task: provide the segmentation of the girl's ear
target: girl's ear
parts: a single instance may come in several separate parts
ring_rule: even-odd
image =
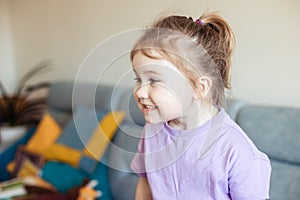
[[[212,85],[212,81],[209,77],[205,76],[202,76],[198,78],[196,84],[196,93],[199,95],[198,98],[204,98],[208,96],[210,91],[210,89]]]

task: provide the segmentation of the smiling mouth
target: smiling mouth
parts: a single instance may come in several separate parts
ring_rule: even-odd
[[[158,107],[157,106],[149,105],[143,105],[143,111],[145,112],[149,112],[157,109]]]

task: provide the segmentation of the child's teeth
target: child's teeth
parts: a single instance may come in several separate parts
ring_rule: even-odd
[[[150,109],[154,109],[156,107],[154,106],[146,105],[145,107]]]

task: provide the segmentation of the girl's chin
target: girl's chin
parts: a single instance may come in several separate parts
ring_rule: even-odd
[[[148,123],[153,124],[157,124],[163,122],[165,122],[161,119],[156,119],[153,117],[147,115],[143,116],[145,117],[145,121]]]

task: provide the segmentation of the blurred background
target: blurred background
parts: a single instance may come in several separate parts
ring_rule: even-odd
[[[50,59],[55,67],[46,78],[53,80],[65,79],[72,80],[76,77],[77,72],[87,56],[95,47],[113,36],[122,32],[147,26],[158,16],[166,14],[180,14],[190,16],[196,19],[205,11],[217,11],[229,21],[235,33],[237,42],[233,59],[231,96],[253,103],[258,103],[274,105],[284,105],[300,107],[300,25],[300,0],[294,0],[212,0],[153,0],[149,1],[141,0],[118,1],[114,0],[0,0],[0,79],[6,87],[11,88],[22,74],[38,62],[44,59]],[[120,72],[127,72],[131,67],[128,55],[122,55],[113,64],[108,76],[102,80],[112,85],[110,76],[120,76]],[[111,45],[109,51],[119,47]],[[89,79],[88,75],[84,78]]]

